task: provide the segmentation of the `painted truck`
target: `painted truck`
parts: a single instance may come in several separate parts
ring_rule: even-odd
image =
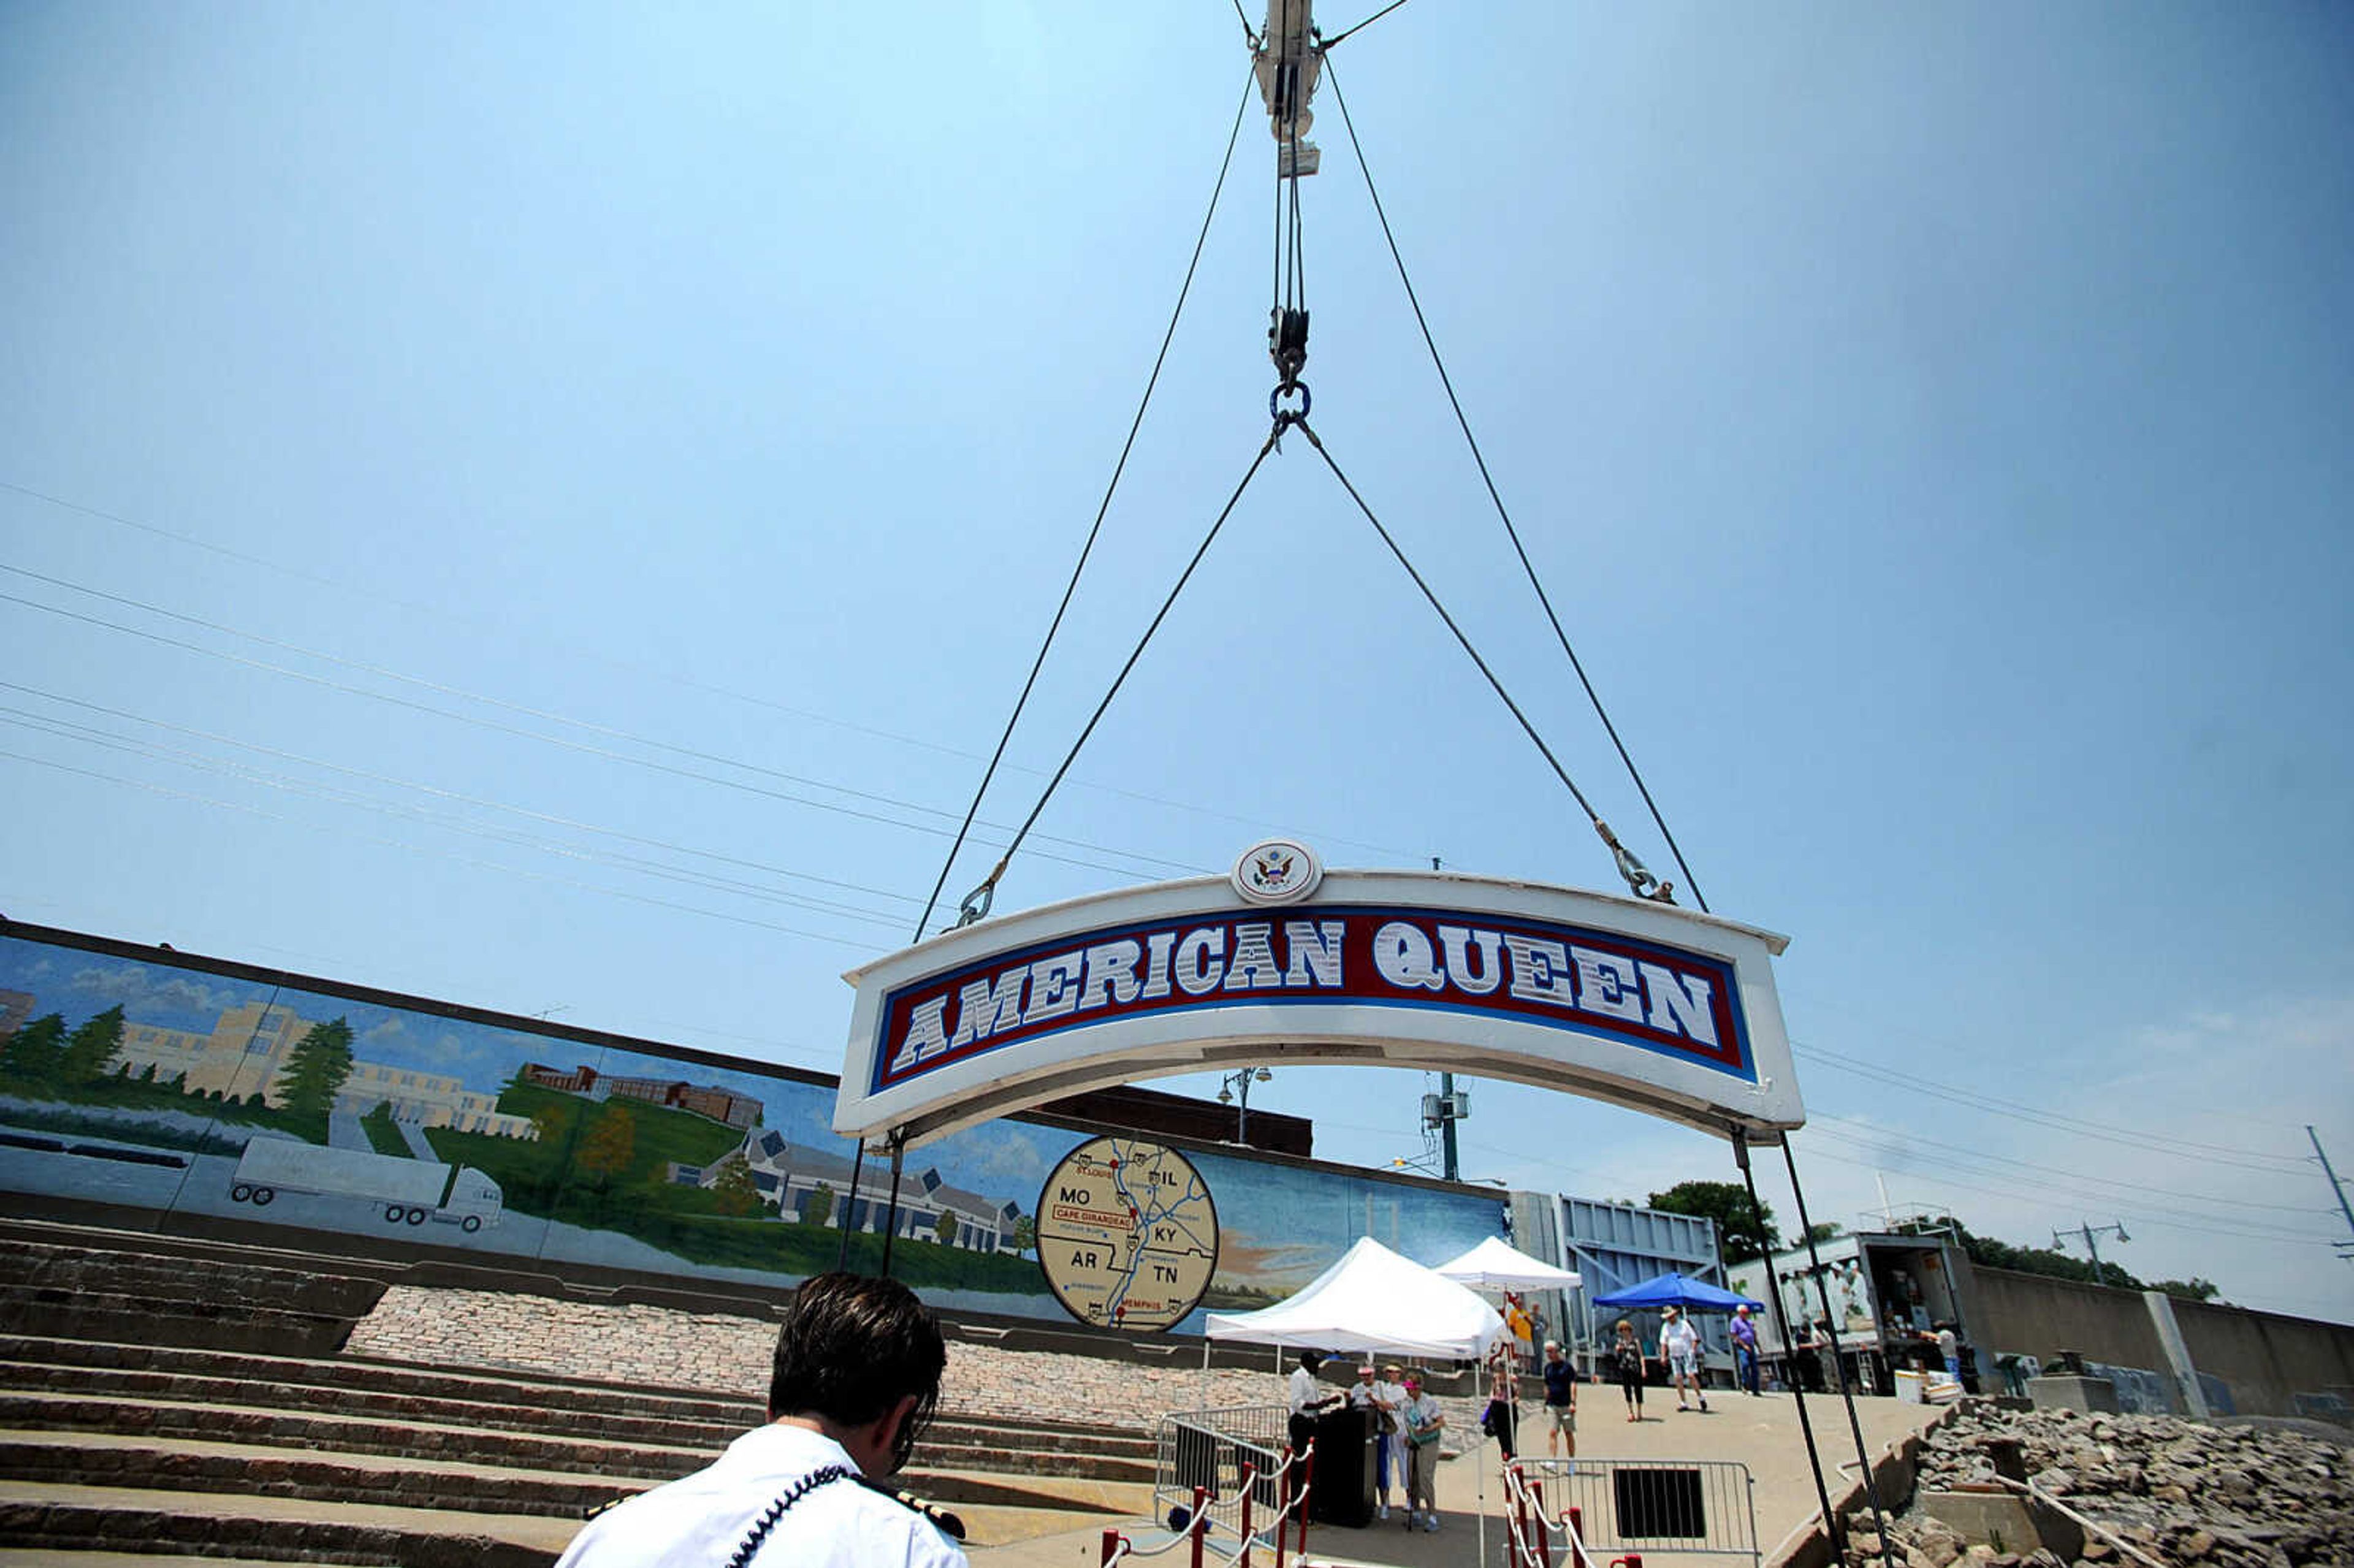
[[[266,1207],[280,1192],[350,1197],[382,1205],[386,1223],[421,1225],[428,1220],[457,1224],[469,1234],[499,1221],[504,1193],[497,1183],[479,1170],[363,1150],[332,1148],[270,1136],[249,1139],[233,1174],[229,1194],[233,1201]]]
[[[1803,1324],[1821,1322],[1828,1298],[1831,1333],[1872,1392],[1889,1392],[1891,1371],[1935,1360],[1936,1328],[1951,1324],[1960,1342],[1966,1369],[1972,1360],[1965,1261],[1959,1248],[1939,1236],[1869,1233],[1836,1236],[1817,1245],[1824,1271],[1819,1293],[1805,1248],[1782,1253],[1772,1258],[1769,1283],[1766,1265],[1752,1261],[1729,1269],[1732,1289],[1763,1302],[1779,1294],[1794,1334],[1805,1338]],[[1770,1308],[1757,1320],[1761,1354],[1776,1359],[1784,1353],[1776,1315]]]

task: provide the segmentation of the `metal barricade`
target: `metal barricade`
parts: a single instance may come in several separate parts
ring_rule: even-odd
[[[1524,1478],[1541,1488],[1546,1524],[1556,1532],[1564,1514],[1574,1510],[1585,1552],[1601,1563],[1635,1551],[1647,1562],[1678,1560],[1686,1556],[1746,1558],[1753,1564],[1762,1561],[1755,1529],[1754,1486],[1747,1466],[1734,1461],[1590,1458],[1565,1460],[1524,1457],[1518,1462]]]
[[[1239,1540],[1243,1525],[1243,1476],[1246,1467],[1252,1475],[1250,1515],[1253,1537],[1265,1541],[1283,1509],[1280,1478],[1288,1443],[1287,1409],[1280,1404],[1239,1406],[1172,1414],[1161,1418],[1157,1430],[1154,1508],[1157,1522],[1169,1526],[1172,1509],[1192,1510],[1195,1487],[1205,1489],[1214,1528]]]

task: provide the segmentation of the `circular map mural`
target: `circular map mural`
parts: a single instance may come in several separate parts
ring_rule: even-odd
[[[1206,1290],[1216,1265],[1219,1246],[1218,1220],[1211,1193],[1193,1165],[1175,1150],[1137,1139],[1106,1137],[1088,1140],[1066,1155],[1048,1175],[1037,1204],[1036,1245],[1043,1272],[1056,1298],[1074,1318],[1087,1324],[1137,1332],[1171,1329],[1194,1308]]]

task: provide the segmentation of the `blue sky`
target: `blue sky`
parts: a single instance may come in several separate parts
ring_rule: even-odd
[[[0,16],[0,912],[832,1071],[849,1018],[839,971],[906,941],[1101,494],[1183,270],[1246,69],[1231,7],[1176,7],[754,8],[15,5]],[[2354,1320],[2354,1277],[2303,1124],[2354,1166],[2347,528],[2354,500],[2354,101],[2343,89],[2354,21],[2326,5],[1455,6],[1416,0],[1336,50],[1335,74],[1473,429],[1576,644],[1715,911],[1792,935],[1779,974],[1814,1126],[1797,1139],[1813,1213],[1854,1225],[1879,1191],[2016,1242],[2124,1218],[2137,1274],[2210,1277],[2244,1303]],[[1226,864],[1267,832],[1299,833],[1336,865],[1421,863],[1610,888],[1592,832],[1300,442],[1264,471],[1009,874],[1000,908]],[[1325,169],[1302,191],[1317,427],[1613,824],[1664,875],[1670,860],[1544,629],[1425,358],[1329,90],[1315,102]],[[1105,536],[983,817],[1018,821],[1265,433],[1271,142],[1256,116]],[[1732,1171],[1722,1145],[1618,1111],[1475,1085],[1468,1173],[1604,1198]],[[1420,1155],[1418,1075],[1280,1067],[1253,1103],[1315,1118],[1320,1155],[1373,1162]],[[987,869],[986,849],[959,859],[951,900]]]

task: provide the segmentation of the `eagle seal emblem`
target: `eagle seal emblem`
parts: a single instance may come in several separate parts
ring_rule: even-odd
[[[1237,859],[1230,877],[1237,893],[1249,903],[1266,905],[1294,903],[1309,897],[1321,880],[1322,865],[1311,850],[1299,842],[1277,839],[1253,845]]]

